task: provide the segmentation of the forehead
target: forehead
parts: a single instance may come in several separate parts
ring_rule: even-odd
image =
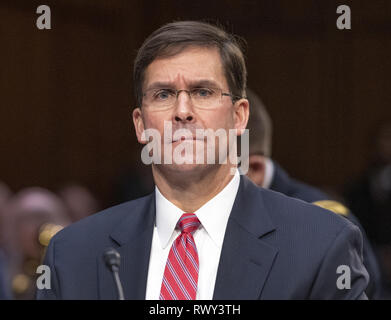
[[[144,89],[148,89],[152,85],[157,82],[162,83],[168,83],[174,86],[190,85],[198,81],[207,80],[215,83],[222,88],[227,88],[227,84],[221,59],[219,51],[217,48],[198,47],[190,47],[173,56],[157,58],[147,67],[144,80]]]

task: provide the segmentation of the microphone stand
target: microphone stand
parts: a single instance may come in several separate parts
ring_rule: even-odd
[[[119,300],[125,300],[124,297],[123,290],[119,275],[120,257],[120,255],[115,249],[111,248],[104,253],[104,259],[106,263],[107,266],[113,274],[115,284],[117,289],[118,297]]]

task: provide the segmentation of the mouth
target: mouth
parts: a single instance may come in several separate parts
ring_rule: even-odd
[[[183,136],[181,137],[176,139],[172,139],[172,143],[186,141],[193,141],[200,140],[202,139],[198,139],[195,137],[191,136],[187,137]]]

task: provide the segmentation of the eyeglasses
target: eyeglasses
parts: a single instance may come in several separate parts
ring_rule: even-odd
[[[161,89],[151,89],[146,91],[143,95],[143,99],[146,105],[152,108],[161,110],[171,108],[176,102],[180,93],[185,91],[189,96],[194,106],[198,108],[205,109],[209,109],[220,105],[223,96],[230,96],[233,103],[234,102],[242,97],[232,95],[232,94],[223,92],[222,89],[216,88],[201,87],[197,87],[189,90]]]

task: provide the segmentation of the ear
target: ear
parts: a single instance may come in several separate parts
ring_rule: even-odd
[[[234,113],[235,119],[235,129],[237,129],[237,136],[241,136],[243,133],[245,128],[246,128],[249,117],[249,101],[246,99],[241,99],[237,101],[236,101],[234,105],[235,111],[235,115]]]
[[[259,186],[262,186],[264,181],[265,175],[266,166],[265,164],[265,160],[264,156],[258,155],[250,155],[249,160],[249,167],[247,175],[253,182]]]
[[[142,144],[145,144],[149,141],[147,141],[144,139],[142,139],[142,135],[145,129],[144,122],[142,116],[142,112],[140,108],[138,107],[134,109],[132,113],[133,121],[138,142]]]

